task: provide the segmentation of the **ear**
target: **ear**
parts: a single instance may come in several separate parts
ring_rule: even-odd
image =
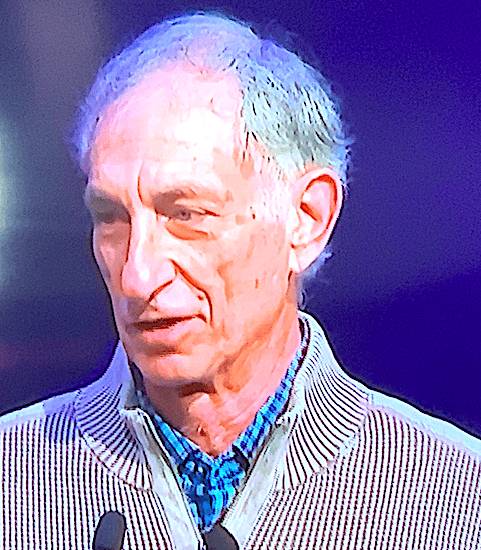
[[[318,257],[326,246],[328,242],[341,211],[343,197],[341,181],[334,171],[324,168],[313,168],[296,180],[293,189],[294,194],[291,218],[291,247],[289,259],[289,266],[291,271],[298,274],[307,269]]]

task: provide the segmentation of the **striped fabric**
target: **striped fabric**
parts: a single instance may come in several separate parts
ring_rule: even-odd
[[[155,427],[167,451],[172,464],[179,475],[182,489],[186,495],[194,518],[201,531],[209,531],[224,511],[232,502],[241,481],[245,476],[255,452],[264,441],[274,423],[287,404],[293,380],[307,346],[307,336],[303,330],[303,324],[299,323],[303,336],[299,348],[277,390],[266,402],[257,413],[253,421],[233,443],[229,449],[215,458],[210,456],[172,427],[157,414],[146,395],[140,378],[134,376],[139,406],[153,418]],[[135,366],[134,374],[139,372]]]
[[[401,550],[481,550],[481,442],[445,422],[433,418],[399,401],[367,388],[344,373],[337,364],[321,328],[312,317],[300,312],[309,340],[308,349],[295,379],[287,411],[278,419],[222,522],[244,549]],[[126,516],[127,528],[124,550],[202,549],[202,539],[150,417],[135,404],[135,390],[123,348],[119,344],[109,369],[100,380],[81,390],[53,398],[0,419],[0,548],[12,550],[63,549],[89,550],[97,521],[106,510],[118,510]]]

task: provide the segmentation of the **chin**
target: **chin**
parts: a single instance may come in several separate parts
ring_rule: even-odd
[[[144,377],[148,379],[152,385],[172,387],[179,386],[184,386],[189,384],[208,383],[212,377],[212,373],[204,356],[202,362],[198,357],[185,355],[180,353],[161,354],[154,356],[140,353],[135,355],[131,359],[136,365]]]

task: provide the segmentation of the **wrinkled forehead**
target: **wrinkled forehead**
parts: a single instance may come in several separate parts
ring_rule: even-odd
[[[94,150],[113,142],[136,141],[157,136],[169,137],[169,127],[176,132],[171,137],[180,140],[187,139],[192,140],[197,135],[201,141],[208,135],[215,135],[224,142],[227,138],[233,142],[240,139],[241,114],[242,96],[238,80],[233,74],[225,73],[220,74],[191,65],[177,63],[164,66],[147,75],[137,84],[125,92],[104,110],[97,126],[94,141]],[[230,137],[225,135],[227,127],[232,130]]]

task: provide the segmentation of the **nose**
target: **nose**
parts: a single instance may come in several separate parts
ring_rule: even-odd
[[[121,273],[121,289],[124,296],[129,298],[138,299],[149,302],[167,285],[174,280],[176,273],[175,266],[165,253],[165,249],[162,245],[162,233],[166,232],[163,226],[147,216],[141,216],[136,219],[132,218],[129,242],[126,258]]]

